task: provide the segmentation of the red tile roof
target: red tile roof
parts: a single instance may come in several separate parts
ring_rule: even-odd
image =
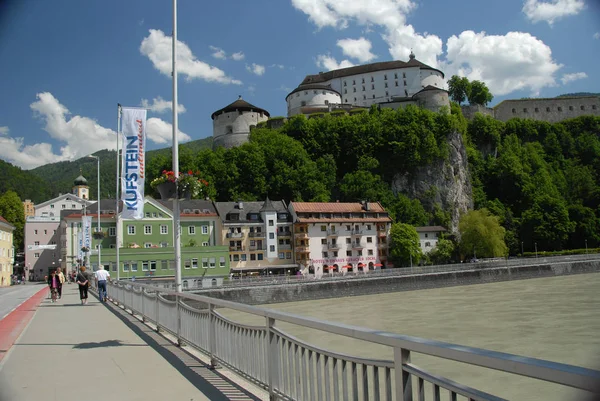
[[[363,206],[360,202],[353,202],[349,203],[339,202],[291,202],[291,205],[296,213],[356,213],[369,212],[371,213],[386,212],[379,202],[369,202],[369,211],[365,210]]]
[[[4,219],[1,215],[0,217],[0,222],[7,224],[11,225],[10,224],[6,219]]]
[[[388,223],[392,221],[390,217],[382,217],[374,218],[376,217],[354,218],[306,218],[298,217],[298,223],[352,223]]]

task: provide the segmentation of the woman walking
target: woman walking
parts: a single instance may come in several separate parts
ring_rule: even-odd
[[[59,284],[59,278],[56,273],[56,271],[52,271],[49,278],[48,279],[48,284],[50,288],[51,292],[51,301],[52,303],[56,302]]]
[[[81,266],[80,270],[76,277],[76,281],[79,286],[79,290],[81,302],[82,306],[83,305],[87,304],[88,295],[89,279],[86,270],[85,266]]]

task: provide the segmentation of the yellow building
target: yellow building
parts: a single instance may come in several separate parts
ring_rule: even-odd
[[[24,211],[25,219],[30,216],[34,216],[35,214],[35,210],[34,203],[29,199],[25,199],[27,200],[23,201]]]
[[[0,286],[10,286],[11,281],[11,277],[13,273],[14,256],[13,239],[13,232],[15,228],[10,223],[0,216]]]

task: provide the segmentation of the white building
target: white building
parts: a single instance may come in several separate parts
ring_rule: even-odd
[[[416,104],[425,103],[425,107],[437,110],[441,107],[449,105],[443,72],[418,61],[412,53],[408,62],[398,61],[381,62],[335,70],[306,76],[302,83],[286,97],[288,116],[299,114],[309,114],[320,108],[326,111],[337,108],[366,107],[376,104],[404,102],[408,101]],[[443,95],[437,97],[435,92],[446,93],[445,100]]]
[[[416,230],[419,236],[419,240],[421,249],[424,254],[429,252],[436,248],[439,239],[443,233],[447,231],[444,227],[438,226],[426,226],[422,227],[415,227]]]
[[[379,202],[359,202],[349,203],[331,202],[327,203],[313,202],[291,202],[289,208],[294,220],[294,244],[297,263],[312,270],[326,272],[330,270],[339,271],[346,266],[350,270],[359,271],[367,268],[371,270],[385,266],[388,258],[388,238],[392,221],[388,214]]]
[[[255,106],[245,101],[240,95],[237,100],[223,108],[214,112],[211,116],[213,123],[213,148],[220,146],[227,148],[238,146],[248,141],[250,130],[260,122],[267,121],[270,115],[266,110]]]

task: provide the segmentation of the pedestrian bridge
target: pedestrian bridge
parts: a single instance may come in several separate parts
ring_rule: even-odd
[[[54,305],[45,300],[31,323],[0,366],[0,400],[35,400],[49,397],[62,400],[82,399],[75,382],[85,379],[83,399],[140,400],[335,400],[498,400],[502,398],[437,375],[411,363],[411,354],[421,354],[476,366],[483,370],[495,370],[582,390],[592,399],[600,381],[600,371],[548,361],[345,325],[257,307],[130,282],[112,282],[108,290],[111,304],[92,303],[80,307],[74,286],[67,286],[62,300]],[[389,360],[366,359],[322,349],[282,331],[277,325],[284,322],[309,328],[327,335],[340,335],[389,347]],[[253,326],[236,323],[221,313],[227,309],[259,317],[265,324]],[[64,372],[68,384],[55,385]]]

